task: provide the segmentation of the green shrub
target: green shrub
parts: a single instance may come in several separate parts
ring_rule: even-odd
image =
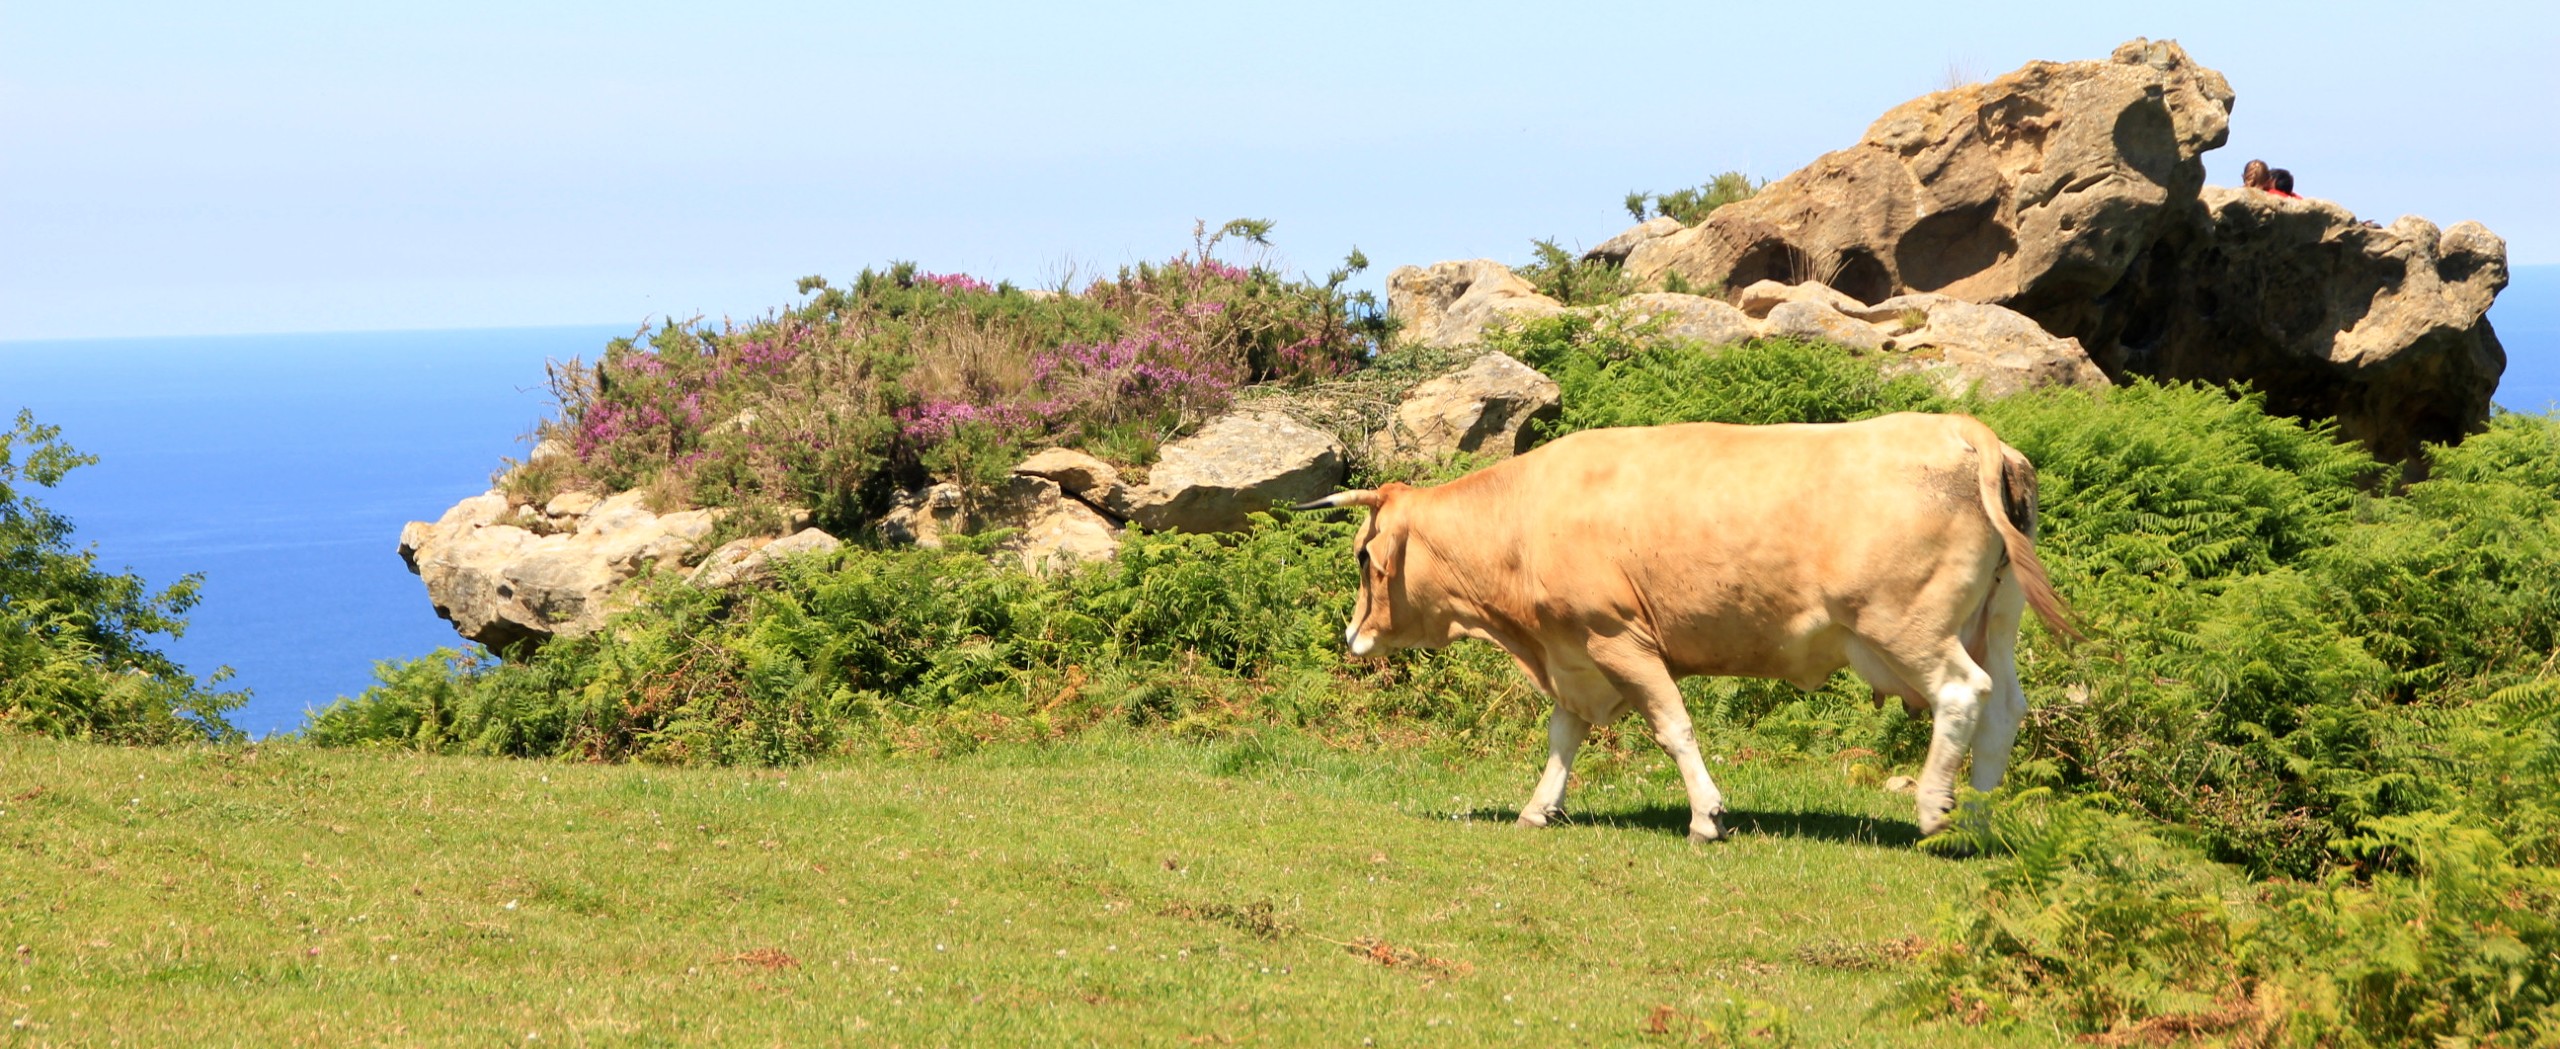
[[[1649,194],[1632,190],[1625,198],[1625,207],[1635,220],[1641,222],[1651,217],[1670,217],[1688,226],[1698,225],[1723,205],[1752,197],[1766,185],[1766,181],[1756,181],[1738,171],[1728,171],[1715,176],[1707,182],[1696,187],[1680,189],[1667,194]]]
[[[1545,372],[1561,386],[1564,414],[1552,435],[1588,428],[1707,421],[1736,423],[1837,422],[1908,410],[1946,410],[1953,406],[1922,378],[1881,376],[1874,364],[1836,346],[1776,339],[1714,350],[1659,338],[1645,327],[1622,328],[1588,316],[1562,315],[1538,319],[1490,337],[1487,344]]]
[[[2095,1041],[2135,1045],[2203,1036],[2254,1045],[2347,1046],[2542,1044],[2560,1035],[2560,877],[2547,866],[2522,866],[2495,835],[2441,814],[2376,819],[2367,825],[2366,847],[2399,852],[2409,870],[2358,879],[2341,870],[2315,883],[2278,881],[2245,892],[2183,850],[2088,800],[2060,799],[2035,789],[1975,810],[1946,841],[1997,857],[1981,875],[1978,906],[1944,914],[1926,972],[1904,988],[1903,1005],[1916,1015],[1976,1023],[2048,1019]]]
[[[1201,229],[1193,252],[1160,264],[1142,264],[1072,294],[1028,292],[958,274],[921,273],[911,262],[863,273],[846,289],[813,276],[800,282],[806,305],[741,327],[671,322],[612,343],[592,366],[575,360],[551,370],[558,413],[540,432],[564,452],[506,475],[511,497],[530,502],[568,489],[653,490],[661,505],[808,508],[820,523],[846,532],[885,509],[889,496],[932,475],[973,485],[993,481],[1029,448],[1054,443],[1083,447],[1124,463],[1145,463],[1159,440],[1223,409],[1242,384],[1330,377],[1367,358],[1388,330],[1368,293],[1345,293],[1342,285],[1367,262],[1357,252],[1320,285],[1222,261],[1213,252],[1229,236],[1262,242],[1270,223],[1240,219],[1213,233]]]
[[[71,548],[72,523],[19,490],[23,481],[50,488],[71,470],[97,462],[59,440],[59,428],[37,424],[31,412],[21,410],[12,429],[0,432],[0,728],[107,742],[153,744],[240,736],[221,716],[246,701],[247,694],[213,689],[228,676],[227,667],[201,683],[152,646],[151,635],[179,636],[187,626],[183,615],[196,603],[200,577],[190,574],[155,595],[138,575],[99,571],[95,553]]]
[[[1904,1005],[1921,1015],[1978,1023],[2015,1021],[2030,1015],[2050,1016],[2078,1033],[2120,1031],[2159,1017],[2227,1014],[2231,1002],[2248,1000],[2231,969],[2235,923],[2211,870],[2149,834],[2138,824],[2084,800],[2059,798],[2039,787],[1968,809],[1941,844],[1995,857],[1980,876],[1977,905],[1941,915],[1939,935],[1928,954],[1929,972],[1905,990]]]
[[[1584,260],[1550,239],[1533,241],[1534,261],[1514,268],[1514,272],[1527,281],[1540,293],[1569,306],[1600,305],[1615,301],[1639,290],[1619,264],[1601,260]]]

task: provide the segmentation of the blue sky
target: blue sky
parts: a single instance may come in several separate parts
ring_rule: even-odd
[[[1196,218],[1272,217],[1282,262],[1319,270],[1357,244],[1380,266],[1484,255],[1519,260],[1533,236],[1593,244],[1627,224],[1618,200],[1629,189],[1669,190],[1731,167],[1774,178],[1853,140],[1883,109],[1961,75],[1985,78],[2033,59],[2097,58],[2133,35],[2176,38],[2238,91],[2232,143],[2207,161],[2222,183],[2251,155],[2294,169],[2304,189],[2377,218],[2479,219],[2507,238],[2516,263],[2560,263],[2560,4],[2266,4],[1210,4],[1124,5],[668,3],[0,3],[0,339],[636,322],[667,313],[747,316],[791,300],[793,279],[897,259],[1035,284],[1180,251]]]

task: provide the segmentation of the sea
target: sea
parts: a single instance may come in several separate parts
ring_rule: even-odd
[[[594,357],[630,324],[547,328],[0,342],[0,414],[27,408],[98,462],[33,495],[75,522],[77,539],[109,570],[132,570],[156,586],[201,572],[202,595],[183,636],[164,640],[163,649],[199,675],[229,667],[228,688],[248,689],[252,698],[228,720],[255,737],[293,731],[314,711],[372,684],[375,664],[463,646],[395,552],[401,527],[485,490],[505,457],[524,457],[533,427],[551,410],[545,363]],[[2560,404],[2560,265],[2520,267],[2490,315],[2510,358],[2496,401],[2510,410],[2541,412]]]

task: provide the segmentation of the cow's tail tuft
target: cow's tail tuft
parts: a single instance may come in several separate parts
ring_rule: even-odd
[[[2037,487],[2035,467],[2025,455],[2001,442],[1987,426],[1971,419],[1977,431],[1976,451],[1980,467],[1981,495],[1985,511],[1999,533],[2030,607],[2054,632],[2072,640],[2086,640],[2086,636],[2072,623],[2069,611],[2051,585],[2047,573],[2033,547],[2037,528]]]

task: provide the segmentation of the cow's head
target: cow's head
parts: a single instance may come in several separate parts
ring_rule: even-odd
[[[1412,615],[1405,585],[1406,529],[1395,509],[1396,496],[1409,490],[1409,486],[1392,482],[1378,489],[1347,491],[1299,505],[1297,510],[1364,506],[1372,511],[1354,541],[1360,580],[1353,613],[1343,636],[1353,655],[1366,656],[1375,651],[1414,647],[1425,642],[1420,637],[1407,637],[1419,629],[1418,616]]]

